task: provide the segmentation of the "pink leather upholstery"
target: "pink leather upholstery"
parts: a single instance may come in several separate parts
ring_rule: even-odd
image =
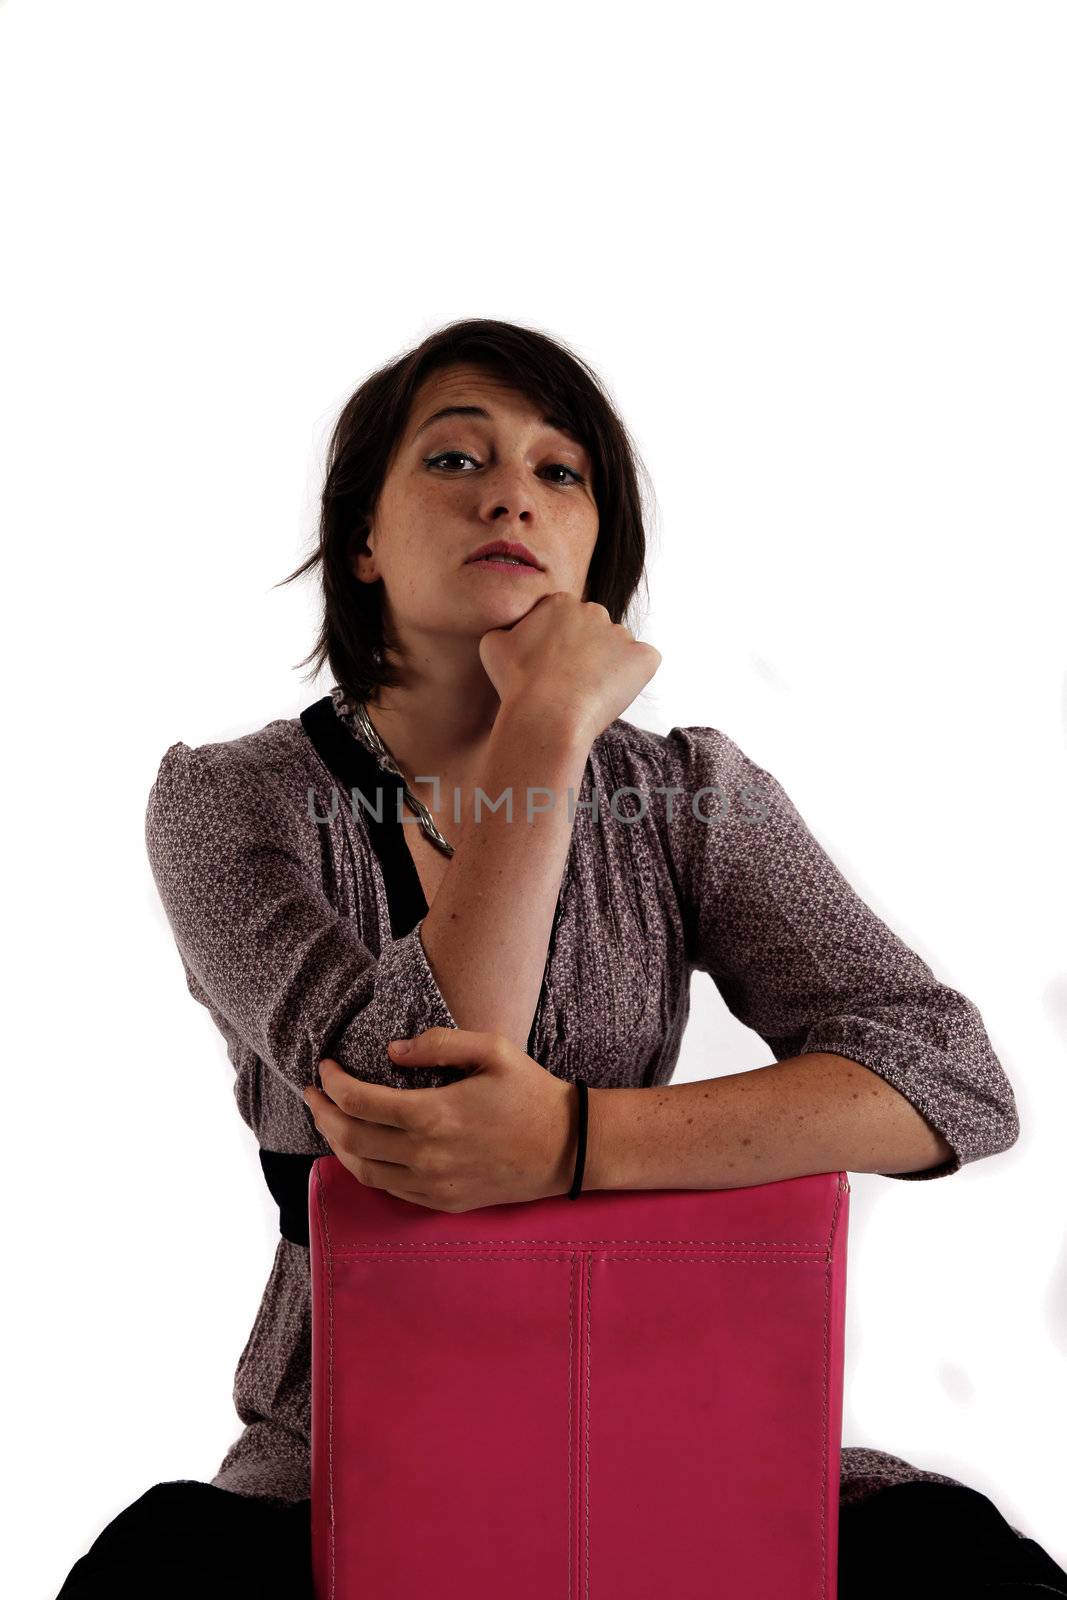
[[[362,1185],[331,1155],[315,1162],[309,1185],[312,1298],[312,1545],[316,1600],[759,1600],[835,1600],[849,1183],[843,1172],[728,1190],[597,1191],[457,1214],[434,1211]]]

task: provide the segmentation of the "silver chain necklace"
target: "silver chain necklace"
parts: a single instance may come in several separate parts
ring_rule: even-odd
[[[401,780],[405,798],[416,816],[423,831],[449,858],[454,854],[454,849],[437,827],[430,812],[420,799],[410,789],[405,778],[371,722],[362,701],[346,698],[343,689],[336,685],[330,692],[340,719],[354,723],[374,751],[383,767]]]

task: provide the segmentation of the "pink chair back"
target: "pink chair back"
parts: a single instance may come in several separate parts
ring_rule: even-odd
[[[316,1160],[309,1183],[312,1298],[312,1541],[315,1600],[532,1600],[767,1599],[835,1600],[849,1183],[843,1171],[725,1190],[595,1191],[456,1214],[434,1211],[361,1184],[332,1156]]]

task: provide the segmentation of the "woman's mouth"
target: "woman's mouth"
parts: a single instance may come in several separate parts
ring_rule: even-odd
[[[540,570],[517,558],[501,556],[479,557],[465,563],[495,571],[518,571],[534,574]]]

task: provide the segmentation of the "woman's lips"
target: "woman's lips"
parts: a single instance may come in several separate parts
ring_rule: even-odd
[[[511,573],[523,573],[534,574],[541,570],[524,562],[512,561],[497,557],[482,557],[469,561],[465,564],[486,568],[490,570]]]

